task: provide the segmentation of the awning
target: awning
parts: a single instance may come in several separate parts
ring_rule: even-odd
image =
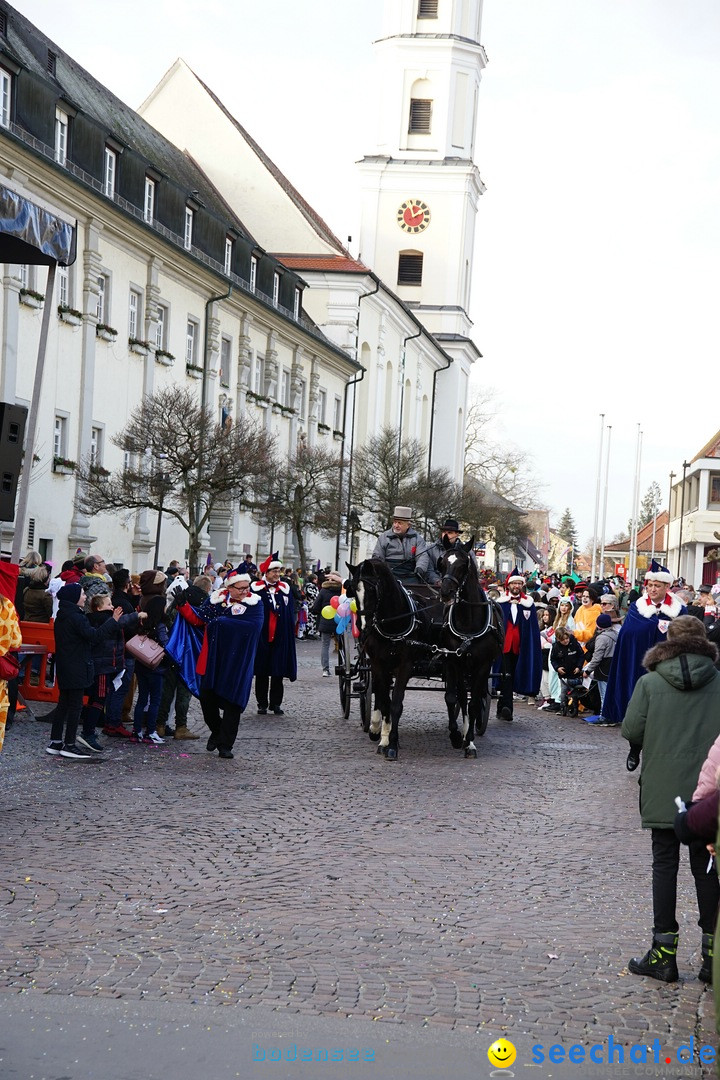
[[[0,262],[15,264],[48,265],[56,263],[66,267],[76,261],[76,228],[55,214],[15,191],[0,184]]]

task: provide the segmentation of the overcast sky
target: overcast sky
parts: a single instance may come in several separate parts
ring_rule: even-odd
[[[496,437],[531,453],[553,521],[570,505],[583,541],[592,535],[601,412],[612,427],[607,536],[622,530],[631,512],[637,424],[644,430],[641,496],[655,479],[667,500],[669,471],[678,471],[720,427],[715,390],[719,377],[718,339],[720,143],[720,2],[709,0],[485,0],[482,40],[489,58],[480,94],[477,163],[488,190],[479,202],[472,310],[475,339],[483,355],[472,378],[476,386],[497,387]],[[383,0],[285,0],[188,3],[184,0],[125,0],[121,6],[91,5],[85,0],[26,0],[16,6],[51,38],[129,104],[136,108],[179,55],[208,83],[342,239],[358,234],[355,163],[372,146],[373,40],[381,33]]]

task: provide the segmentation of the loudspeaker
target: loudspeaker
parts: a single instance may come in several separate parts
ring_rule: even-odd
[[[15,515],[15,505],[17,486],[22,465],[24,434],[28,411],[26,407],[0,402],[0,521],[13,522]]]

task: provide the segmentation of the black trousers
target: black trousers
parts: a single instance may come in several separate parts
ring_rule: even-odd
[[[212,734],[219,750],[232,750],[238,731],[240,718],[242,711],[240,706],[221,697],[209,688],[203,688],[200,692],[199,700],[204,719]]]
[[[508,708],[512,715],[513,709],[513,687],[515,672],[518,661],[518,655],[513,653],[503,653],[500,676],[499,699],[497,709],[498,715],[503,708]]]
[[[283,700],[284,691],[283,676],[255,675],[255,692],[258,707],[274,709],[280,707]]]
[[[54,714],[51,730],[51,741],[56,742],[63,742],[63,733],[65,745],[74,745],[76,737],[77,729],[81,714],[85,689],[60,689],[58,704]]]
[[[677,878],[681,845],[673,829],[652,829],[652,853],[653,861],[652,872],[654,928],[655,933],[676,933],[679,929],[676,917]],[[707,872],[709,857],[704,841],[693,841],[689,846],[690,867],[695,883],[699,915],[698,924],[704,933],[714,934],[720,900],[720,887],[715,865]]]

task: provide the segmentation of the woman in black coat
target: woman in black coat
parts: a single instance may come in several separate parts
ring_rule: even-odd
[[[58,593],[59,606],[54,626],[56,674],[59,690],[59,699],[52,724],[50,745],[45,749],[48,754],[81,761],[94,760],[97,754],[76,745],[76,734],[82,708],[84,691],[93,683],[94,671],[91,646],[116,631],[114,624],[122,615],[122,608],[114,608],[112,619],[97,628],[92,628],[82,609],[86,598],[79,583],[62,586]]]

